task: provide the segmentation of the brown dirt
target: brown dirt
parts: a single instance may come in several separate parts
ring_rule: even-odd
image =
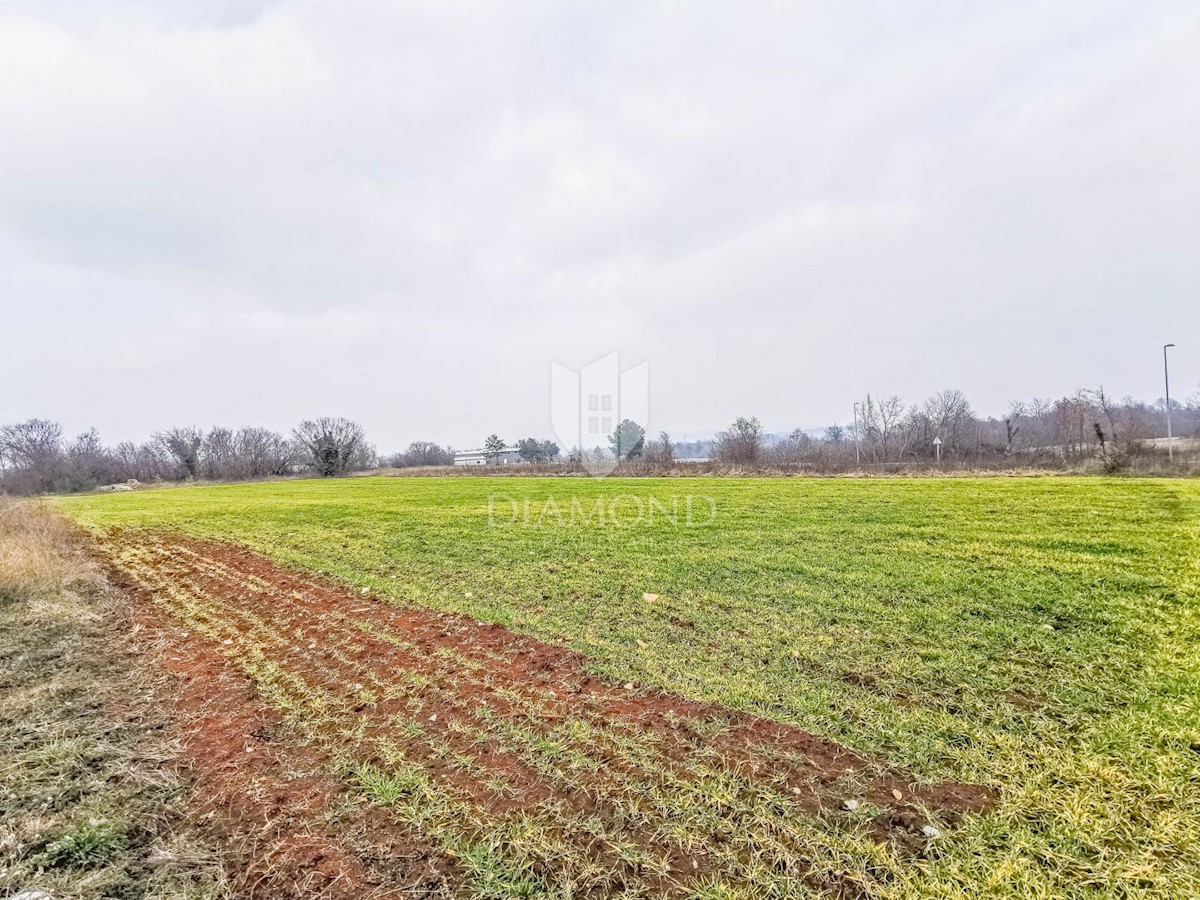
[[[344,782],[331,777],[329,754],[289,737],[278,713],[263,701],[244,674],[210,642],[198,640],[174,624],[155,603],[136,603],[132,618],[139,651],[149,670],[146,682],[150,690],[132,714],[157,718],[148,727],[163,728],[176,749],[175,760],[195,787],[185,813],[194,824],[224,848],[235,896],[250,898],[332,898],[346,900],[449,893],[459,878],[453,861],[376,810],[361,803],[339,811],[338,803],[353,799]],[[337,814],[336,827],[322,827],[320,819]],[[380,867],[367,857],[401,862]]]
[[[247,845],[246,871],[263,881],[258,896],[298,896],[319,887],[325,896],[366,897],[384,890],[450,888],[458,874],[451,859],[376,808],[359,807],[358,820],[322,827],[315,823],[350,800],[345,783],[330,774],[329,744],[338,743],[358,760],[386,765],[387,749],[399,746],[405,759],[483,814],[497,819],[544,809],[549,805],[607,821],[652,785],[694,782],[702,772],[721,771],[776,793],[776,802],[813,815],[837,816],[848,798],[883,806],[868,832],[911,855],[924,854],[926,809],[945,824],[995,805],[999,795],[988,787],[957,783],[917,784],[903,773],[804,730],[709,703],[695,702],[655,690],[609,684],[589,672],[581,654],[466,617],[392,605],[353,593],[341,585],[286,569],[240,547],[189,538],[129,532],[108,537],[105,553],[125,584],[156,603],[141,603],[142,624],[156,637],[156,661],[178,679],[176,706],[185,727],[180,741],[185,762],[200,782],[207,809]],[[313,745],[298,744],[233,660],[238,648],[251,644],[267,648],[271,660],[336,712]],[[595,763],[567,778],[551,777],[515,744],[477,737],[483,712],[489,723],[508,723],[532,736],[554,739],[565,722],[588,729],[596,740],[578,749]],[[705,853],[681,853],[636,830],[630,840],[671,860],[671,874],[657,883],[665,895],[713,871]],[[167,626],[159,609],[183,609],[197,597],[216,602],[220,618],[208,622],[206,637]],[[587,853],[599,862],[612,862],[612,849],[597,839]],[[367,818],[376,848],[366,850],[346,833],[365,834]],[[617,752],[628,739],[647,749],[644,758]],[[454,754],[473,759],[471,770],[452,762]],[[421,726],[415,736],[397,725],[402,720]],[[402,866],[380,867],[379,859],[405,859]],[[343,736],[351,723],[358,727],[353,742]],[[623,885],[619,864],[612,890]]]

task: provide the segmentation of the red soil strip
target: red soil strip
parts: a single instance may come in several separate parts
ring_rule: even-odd
[[[326,616],[332,612],[371,619],[417,645],[422,670],[449,675],[454,667],[442,662],[428,664],[439,649],[450,649],[476,662],[513,690],[530,693],[529,688],[551,691],[561,698],[561,706],[548,708],[544,718],[580,717],[608,727],[619,725],[675,737],[686,730],[686,720],[726,722],[729,733],[715,740],[733,765],[768,763],[755,758],[756,751],[782,751],[805,758],[807,769],[831,780],[872,768],[870,762],[840,744],[798,728],[711,703],[693,701],[652,689],[628,690],[618,685],[609,685],[586,670],[588,659],[576,651],[544,643],[493,623],[482,623],[465,616],[411,608],[402,609],[385,602],[367,601],[338,584],[281,567],[244,548],[214,542],[175,539],[201,556],[221,562],[235,571],[252,573],[287,593],[303,593],[303,617]],[[900,772],[879,776],[868,799],[892,806],[896,788],[925,804],[960,811],[980,812],[994,805],[999,797],[991,788],[954,782],[914,786]],[[362,658],[376,664],[395,663],[402,655],[396,647],[358,634]],[[682,726],[671,726],[668,717],[683,720]],[[277,617],[284,611],[272,606],[268,614]],[[760,767],[758,777],[768,777],[771,772]],[[780,764],[773,755],[769,761],[777,768]]]
[[[340,801],[353,800],[344,783],[329,776],[330,757],[321,750],[279,737],[285,732],[278,713],[264,703],[245,676],[210,643],[196,640],[170,622],[156,604],[138,601],[134,607],[135,633],[153,676],[151,680],[153,706],[168,711],[167,734],[178,749],[176,760],[195,787],[187,812],[192,821],[225,848],[234,877],[234,896],[250,898],[330,898],[354,900],[433,893],[452,887],[459,878],[455,863],[375,809],[362,805],[341,816],[337,830],[317,823]],[[362,860],[360,847],[351,847],[345,838],[350,831],[369,836],[370,856],[394,861],[383,868]]]
[[[369,600],[337,583],[291,571],[240,547],[180,537],[131,532],[109,536],[110,549],[133,548],[140,558],[126,575],[151,596],[177,585],[219,602],[221,627],[229,630],[228,644],[245,635],[270,647],[271,659],[316,691],[360,713],[365,720],[353,756],[368,762],[383,742],[403,745],[405,757],[492,817],[536,809],[548,799],[603,819],[642,785],[662,779],[692,780],[708,765],[778,791],[779,800],[817,815],[836,815],[844,799],[869,801],[887,809],[872,825],[872,835],[916,856],[925,850],[923,806],[934,810],[941,823],[952,823],[963,813],[985,811],[999,800],[993,789],[962,783],[912,784],[910,778],[816,734],[714,704],[691,701],[659,691],[610,685],[588,672],[583,655],[470,618]],[[341,782],[317,775],[287,781],[280,771],[327,772],[329,759],[313,748],[273,744],[269,754],[250,737],[278,732],[279,722],[212,642],[169,637],[159,659],[182,677],[180,714],[195,723],[184,742],[185,754],[225,819],[253,822],[274,836],[251,869],[297,872],[319,879],[331,896],[366,896],[382,882],[333,832],[313,833],[312,820],[344,791]],[[569,783],[549,778],[510,749],[479,745],[465,726],[477,728],[479,710],[544,736],[571,719],[590,727],[599,740],[586,748],[600,763]],[[454,880],[453,864],[393,825],[399,853],[419,860],[408,879]],[[404,740],[395,722],[411,716],[419,708],[421,734],[471,758],[489,777],[466,771],[432,752],[428,740]],[[654,749],[650,763],[632,762],[604,746],[605,736],[632,738]],[[662,884],[664,892],[708,871],[704,857],[673,858],[672,868],[688,878]],[[602,841],[593,847],[598,859],[607,859]],[[497,792],[491,776],[496,776],[509,790]],[[295,754],[283,766],[279,754]]]

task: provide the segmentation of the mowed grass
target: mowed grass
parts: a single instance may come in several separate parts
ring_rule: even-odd
[[[879,896],[1200,897],[1200,484],[1189,481],[1094,479],[810,480],[479,478],[337,480],[175,489],[63,499],[63,509],[97,532],[116,527],[164,528],[242,543],[292,567],[321,572],[404,603],[465,613],[579,649],[607,678],[655,686],[799,725],[931,780],[957,779],[997,786],[1004,794],[998,810],[967,819],[937,839],[930,858],[892,868],[871,887]]]

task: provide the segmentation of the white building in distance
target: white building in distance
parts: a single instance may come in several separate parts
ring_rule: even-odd
[[[476,449],[460,451],[455,451],[454,466],[506,465],[519,463],[523,461],[519,454],[518,447],[506,447],[497,453],[491,454],[485,449]]]

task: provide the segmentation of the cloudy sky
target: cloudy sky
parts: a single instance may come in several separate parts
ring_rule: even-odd
[[[1200,5],[1186,2],[728,2],[464,3],[118,0],[0,0],[0,422],[41,415],[118,441],[171,424],[265,424],[285,430],[301,417],[338,413],[360,419],[383,451],[419,438],[475,447],[487,433],[549,435],[549,364],[580,366],[614,349],[626,365],[649,361],[653,427],[697,436],[751,413],[771,429],[849,420],[851,402],[869,392],[915,400],[946,386],[962,387],[982,413],[1001,413],[1010,399],[1096,386],[1153,400],[1161,396],[1161,344],[1174,340],[1173,379],[1181,396],[1198,390],[1200,364]]]

